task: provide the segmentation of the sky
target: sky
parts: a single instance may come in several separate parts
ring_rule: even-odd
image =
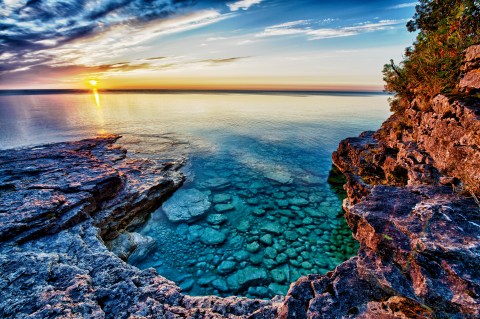
[[[399,61],[405,48],[413,43],[415,35],[406,30],[405,24],[413,16],[416,3],[400,0],[364,1],[342,0],[234,0],[228,1],[208,0],[0,0],[0,89],[82,89],[91,87],[94,79],[99,89],[175,89],[342,90],[383,90],[382,67],[392,58]]]

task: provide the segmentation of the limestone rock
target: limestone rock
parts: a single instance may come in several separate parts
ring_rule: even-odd
[[[169,220],[173,222],[191,222],[197,220],[206,214],[211,205],[208,199],[208,195],[196,189],[181,189],[174,194],[168,201],[163,204],[162,208]]]

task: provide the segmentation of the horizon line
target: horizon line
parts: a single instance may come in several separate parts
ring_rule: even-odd
[[[148,89],[97,89],[99,93],[132,93],[136,92],[151,93],[222,93],[243,94],[262,93],[266,94],[271,93],[310,94],[369,94],[388,95],[389,93],[383,90],[360,90],[332,89],[260,89],[152,89],[146,88]],[[57,94],[80,93],[91,93],[95,88],[89,89],[0,89],[0,95],[24,95]]]

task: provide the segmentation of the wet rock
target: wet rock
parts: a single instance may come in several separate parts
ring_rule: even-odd
[[[213,287],[219,291],[224,292],[228,292],[229,290],[229,288],[225,280],[218,278],[211,282],[212,287]]]
[[[254,241],[254,242],[247,244],[246,249],[248,252],[253,253],[258,252],[260,249],[260,244],[258,242]]]
[[[258,208],[256,208],[252,210],[252,214],[256,216],[262,216],[266,214],[264,213],[266,213],[264,209]]]
[[[250,256],[248,252],[243,250],[237,252],[233,254],[234,259],[238,262],[241,262],[247,260],[249,257]]]
[[[195,283],[194,279],[188,278],[181,282],[182,283],[178,286],[180,287],[182,291],[186,292],[190,291],[193,287]]]
[[[296,232],[292,231],[286,231],[285,234],[285,238],[290,241],[294,241],[297,240],[298,236],[298,234]]]
[[[228,217],[222,214],[211,214],[207,216],[207,219],[206,219],[209,224],[215,225],[219,225],[225,223],[228,219]]]
[[[233,210],[236,208],[231,204],[216,204],[214,207],[214,208],[217,212],[222,213]]]
[[[276,223],[267,223],[261,227],[262,232],[263,231],[277,235],[281,234],[283,232],[283,228],[280,224]]]
[[[141,260],[150,254],[156,248],[157,242],[151,237],[147,236],[143,236],[137,233],[131,233],[131,238],[133,245],[133,249],[131,253],[128,258],[128,262],[132,264],[137,264]]]
[[[249,231],[250,229],[250,222],[247,220],[242,220],[237,227],[237,230],[240,232],[244,233]]]
[[[270,246],[268,245],[272,245],[273,241],[273,239],[272,235],[268,234],[266,234],[261,237],[260,237],[259,241],[264,244]]]
[[[278,269],[274,269],[271,271],[271,275],[274,282],[278,283],[282,283],[286,280],[286,276],[283,270]]]
[[[230,187],[230,182],[228,179],[219,177],[215,177],[217,178],[213,178],[206,180],[203,184],[203,186],[209,189],[215,190],[219,190],[227,188],[229,185]]]
[[[213,197],[212,202],[215,204],[222,204],[230,202],[232,198],[231,195],[227,194],[215,194]]]
[[[208,195],[196,189],[191,189],[183,190],[183,189],[176,192],[167,202],[163,204],[162,208],[169,220],[173,222],[192,222],[199,219],[205,215],[211,205],[208,199]]]
[[[236,262],[232,261],[224,261],[220,263],[220,264],[217,268],[218,273],[222,274],[223,275],[228,274],[234,271],[236,267]]]
[[[271,247],[267,247],[265,250],[265,256],[269,258],[274,259],[277,255],[277,250]]]
[[[254,267],[249,266],[243,269],[242,269],[227,277],[227,281],[228,285],[232,291],[237,291],[246,289],[250,286],[260,286],[267,282],[268,276],[265,270],[266,269]]]
[[[276,171],[271,171],[265,174],[265,177],[281,184],[289,184],[293,182],[293,177],[287,172],[279,170],[274,170]]]
[[[198,285],[202,286],[203,287],[210,285],[217,277],[213,276],[202,276],[204,277],[200,277],[197,281]]]
[[[305,206],[309,204],[308,200],[304,199],[306,198],[298,197],[293,197],[295,198],[291,198],[288,200],[291,205],[300,206]]]
[[[222,244],[226,239],[226,235],[221,232],[212,228],[207,227],[209,228],[205,228],[200,237],[200,240],[203,244],[208,245],[217,245]]]
[[[281,285],[277,283],[271,283],[268,285],[268,289],[271,295],[285,295],[288,289],[286,286]],[[293,318],[301,318],[294,315],[290,317]]]

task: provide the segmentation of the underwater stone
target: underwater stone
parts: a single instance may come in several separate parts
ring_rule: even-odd
[[[303,224],[308,225],[312,224],[313,223],[313,219],[309,217],[305,217],[307,218],[303,219]]]
[[[275,260],[271,259],[265,259],[264,258],[263,263],[265,267],[265,268],[270,269],[274,268],[277,264],[277,262]]]
[[[250,257],[250,262],[254,265],[258,265],[262,263],[263,259],[263,255],[261,254],[255,254]]]
[[[283,232],[283,228],[280,224],[276,223],[269,223],[261,227],[261,230],[267,232],[277,235],[281,234]]]
[[[304,208],[304,212],[308,214],[311,217],[323,217],[324,215],[321,211],[308,207],[306,208]]]
[[[249,256],[249,253],[246,251],[242,250],[237,252],[236,252],[233,256],[236,261],[241,262],[247,260]]]
[[[242,220],[237,227],[237,230],[241,232],[247,232],[250,228],[250,222],[247,220]]]
[[[220,214],[212,214],[206,217],[208,218],[206,219],[209,224],[215,225],[219,225],[227,221],[228,219],[228,217],[224,215]]]
[[[281,252],[279,251],[284,251],[285,249],[285,248],[282,244],[280,240],[278,243],[273,244],[273,246],[272,247],[278,251]]]
[[[286,231],[285,234],[285,238],[290,241],[293,241],[297,239],[298,238],[298,234],[296,232],[292,231]]]
[[[281,184],[289,184],[293,182],[293,179],[291,175],[287,172],[282,171],[278,170],[274,170],[276,171],[271,171],[265,174],[265,177],[269,179],[277,182]]]
[[[216,279],[216,277],[214,276],[209,276],[205,277],[202,277],[197,280],[198,285],[203,286],[208,286],[212,281]]]
[[[249,198],[245,201],[249,204],[252,205],[258,205],[259,203],[259,199],[255,197],[251,197],[253,198]]]
[[[295,197],[288,200],[291,205],[300,206],[304,206],[309,204],[309,202],[305,199],[301,197]]]
[[[232,261],[224,261],[220,263],[220,264],[217,268],[218,273],[223,274],[223,275],[228,274],[234,271],[236,267],[236,262]]]
[[[271,247],[267,247],[265,250],[265,256],[270,257],[268,258],[274,259],[277,255],[277,250]]]
[[[246,247],[247,251],[253,253],[258,252],[260,249],[260,244],[258,242],[254,241],[254,242],[247,244]]]
[[[301,263],[302,268],[307,269],[305,270],[310,270],[312,268],[312,264],[310,262],[306,261],[305,261]]]
[[[210,207],[210,203],[208,199],[208,195],[196,189],[189,189],[185,190],[181,189],[176,192],[171,198],[164,203],[162,207],[168,219],[173,222],[191,222],[204,216]]]
[[[200,238],[201,242],[207,245],[217,245],[222,243],[225,241],[226,237],[223,233],[212,228],[205,228],[205,229]]]
[[[282,207],[287,207],[289,205],[289,201],[287,200],[277,200],[276,202],[278,206],[284,208]]]
[[[214,208],[217,212],[221,213],[233,210],[236,208],[231,204],[216,204],[214,207]]]
[[[297,258],[297,254],[298,255],[296,250],[292,248],[286,248],[288,249],[284,252],[289,256],[287,257],[293,258]]]
[[[182,290],[182,291],[186,292],[190,291],[193,287],[195,283],[195,281],[193,279],[189,278],[187,279],[186,279],[179,285]]]
[[[294,259],[290,259],[292,260],[289,260],[290,264],[296,267],[300,267],[301,265],[302,264],[298,261]]]
[[[259,241],[264,244],[267,245],[271,245],[273,243],[273,239],[272,235],[268,234],[266,234],[261,237],[260,237]]]
[[[298,230],[297,228],[297,233],[298,233],[303,236],[307,235],[308,231],[304,228],[299,228]],[[311,230],[315,229],[315,226],[307,225],[309,226],[305,226],[309,229],[313,229]]]
[[[287,262],[288,258],[287,254],[283,253],[281,253],[277,255],[276,259],[275,259],[278,264],[282,264]]]
[[[279,284],[277,283],[271,283],[270,285],[269,283],[268,289],[271,295],[285,295],[285,294],[287,291],[287,287]]]
[[[207,188],[217,190],[225,188],[229,186],[230,185],[230,181],[228,179],[219,177],[215,177],[217,178],[213,178],[206,180],[203,184],[203,186]]]
[[[271,272],[271,274],[273,281],[279,283],[283,283],[286,279],[285,273],[283,270],[279,269],[273,269]]]
[[[188,224],[184,223],[182,223],[178,225],[176,229],[176,234],[183,236],[186,236],[188,234],[189,228]]]
[[[260,208],[256,208],[252,210],[252,214],[256,216],[263,216],[265,214],[265,210]]]
[[[258,297],[263,298],[268,297],[269,292],[268,288],[264,287],[260,287],[262,286],[255,288],[255,293]]]
[[[229,290],[229,288],[225,280],[221,279],[222,278],[218,278],[211,282],[212,287],[213,287],[219,291],[224,292],[230,291]]]
[[[290,217],[291,218],[296,216],[295,213],[291,212],[293,211],[287,210],[279,210],[278,212],[282,215],[288,217]],[[288,203],[287,204],[288,206]]]
[[[228,285],[233,292],[237,291],[241,289],[245,289],[250,286],[256,286],[266,284],[268,277],[267,273],[265,269],[256,267],[249,266],[236,272],[228,277],[227,280]]]
[[[212,202],[215,204],[227,203],[231,201],[231,195],[227,194],[215,194],[213,197]]]
[[[272,196],[277,199],[281,199],[285,198],[285,194],[282,192],[277,192],[272,195]]]
[[[204,229],[202,226],[198,225],[193,225],[188,228],[189,236],[190,238],[196,239],[201,237],[204,231]]]

